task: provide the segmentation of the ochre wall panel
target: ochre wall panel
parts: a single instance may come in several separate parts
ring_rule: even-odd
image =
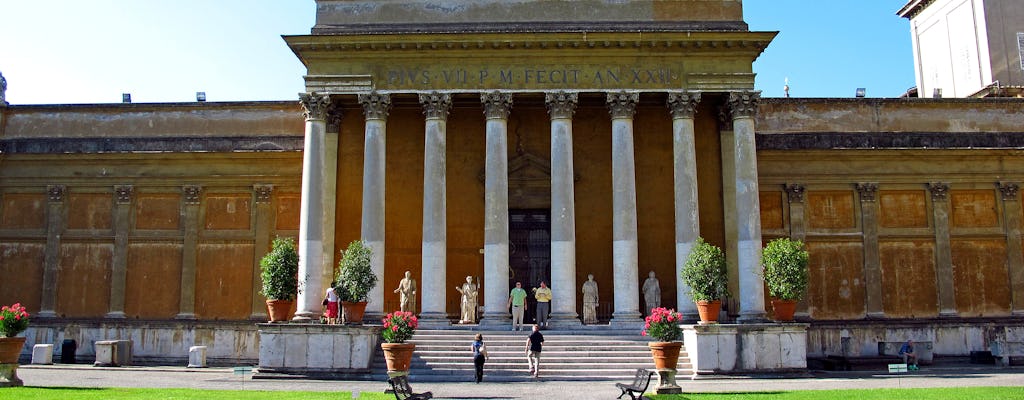
[[[807,295],[808,310],[814,320],[857,319],[864,318],[866,311],[865,284],[863,266],[863,245],[859,242],[821,242],[807,241],[806,246],[810,256],[809,260],[810,282]]]
[[[278,230],[298,230],[300,223],[301,199],[299,193],[281,193],[276,196],[276,219],[275,228]],[[339,201],[338,207],[339,213],[343,204]]]
[[[181,213],[180,208],[180,194],[162,193],[157,194],[139,194],[135,202],[135,225],[136,229],[145,230],[178,230]]]
[[[927,240],[885,240],[879,242],[879,247],[882,275],[883,311],[887,317],[904,317],[917,318],[938,316],[938,310],[935,268],[934,242]]]
[[[848,229],[856,227],[853,191],[810,191],[806,193],[807,203],[807,216],[808,226],[812,229]]]
[[[613,240],[613,194],[611,160],[612,148],[611,122],[608,111],[603,104],[581,104],[573,118],[573,163],[575,172],[581,178],[575,183],[576,229],[576,276],[574,280],[574,291],[577,295],[575,309],[581,316],[582,298],[580,288],[588,273],[593,274],[599,290],[599,303],[610,303],[613,297]],[[644,130],[634,127],[634,147],[636,142],[635,136]],[[552,225],[557,218],[558,210],[552,210]],[[542,124],[550,132],[550,123]],[[645,274],[649,267],[639,267]],[[645,178],[639,175],[637,180]]]
[[[56,313],[62,317],[77,318],[91,318],[104,316],[109,310],[111,265],[113,252],[113,243],[62,243],[59,260],[56,300]]]
[[[678,309],[675,294],[675,224],[674,213],[673,166],[673,144],[671,119],[663,118],[667,110],[662,103],[649,103],[644,107],[638,107],[634,128],[639,250],[638,283],[640,290],[640,309],[644,308],[642,284],[652,270],[660,280],[662,306]],[[581,283],[586,279],[585,271],[579,271],[575,289],[579,300],[582,305]]]
[[[769,192],[763,191],[759,193],[759,201],[761,213],[761,225],[763,230],[778,230],[784,228],[784,220],[783,216],[784,208],[784,200],[783,192]]]
[[[129,243],[127,257],[127,271],[125,293],[125,315],[130,318],[155,319],[171,319],[179,312],[182,253],[182,245],[178,243],[144,243]]]
[[[209,230],[248,230],[250,227],[251,213],[251,205],[252,197],[248,194],[218,194],[206,196],[205,224],[205,228]]]
[[[879,225],[884,228],[928,228],[927,204],[924,190],[907,190],[905,191],[882,191],[878,193],[879,203]]]
[[[409,270],[420,288],[422,287],[422,260],[423,192],[424,134],[425,124],[421,107],[393,109],[388,119],[386,144],[385,273],[383,281],[378,283],[385,288],[385,312],[398,306],[398,295],[392,292],[404,275],[404,271]],[[362,181],[362,154],[364,142],[363,125],[359,126],[358,134],[351,135],[351,143],[341,143],[359,149],[358,157],[359,163],[351,165],[351,176],[343,176],[339,172],[340,185],[347,180],[356,184],[349,202],[353,208],[346,213],[352,218],[340,222],[349,225],[349,236],[336,239],[336,245],[344,248],[349,242],[360,238],[362,211],[361,188],[373,183]],[[461,272],[446,272],[446,288],[453,287]],[[480,133],[463,132],[455,133],[449,130],[447,143],[461,139],[461,135],[471,135]],[[444,294],[449,305],[455,292],[452,288]],[[417,301],[417,309],[422,311],[421,302]],[[443,295],[438,292],[429,295]]]
[[[447,261],[448,269],[446,290],[449,302],[456,301],[455,305],[448,307],[448,312],[459,313],[461,296],[454,286],[464,284],[466,276],[474,276],[474,282],[480,285],[477,301],[479,305],[483,305],[484,294],[483,281],[483,254],[479,252],[484,246],[484,183],[479,179],[484,170],[485,152],[485,121],[482,107],[453,108],[448,120],[447,127],[448,139],[446,143],[446,181]],[[405,269],[396,265],[388,271],[390,293],[404,276]],[[398,295],[392,293],[392,297],[397,308]]]
[[[0,277],[0,304],[7,305],[20,302],[31,313],[38,312],[40,308],[43,270],[45,255],[45,244],[40,242],[5,242],[0,244]]]
[[[957,228],[971,228],[994,227],[999,226],[995,190],[953,190],[949,195],[951,206],[951,226]]]
[[[958,314],[962,316],[1005,316],[1010,314],[1011,297],[1006,259],[1006,240],[962,239],[951,241],[955,302]]]
[[[111,229],[112,225],[112,211],[113,199],[112,194],[70,194],[67,198],[67,229]]]
[[[195,308],[196,316],[201,319],[247,319],[251,313],[253,290],[252,284],[253,264],[253,245],[249,243],[202,243],[197,246],[197,258],[195,292]]]
[[[2,214],[0,214],[0,228],[5,229],[44,229],[46,221],[46,205],[47,199],[45,195],[41,194],[15,193],[7,193],[2,195]]]

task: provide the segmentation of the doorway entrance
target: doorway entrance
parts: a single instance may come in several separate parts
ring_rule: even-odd
[[[531,289],[539,287],[541,280],[550,285],[550,257],[550,233],[551,225],[549,209],[512,209],[509,211],[510,273],[509,288],[514,288],[516,282],[521,282],[524,289],[528,291],[527,302],[527,310],[524,317],[524,323],[535,323],[536,300]]]

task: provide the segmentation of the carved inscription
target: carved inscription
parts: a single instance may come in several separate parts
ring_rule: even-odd
[[[501,68],[485,67],[450,68],[425,66],[421,67],[403,67],[386,69],[378,80],[381,88],[387,89],[442,88],[548,88],[583,87],[606,88],[633,87],[662,87],[679,83],[681,74],[679,69],[671,67],[627,66],[610,66],[596,67],[590,66],[570,67],[553,65],[549,66],[532,66]]]

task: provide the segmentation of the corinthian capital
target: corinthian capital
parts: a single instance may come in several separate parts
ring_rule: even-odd
[[[559,91],[557,92],[549,92],[545,93],[545,103],[548,109],[549,114],[552,119],[571,119],[575,111],[578,100],[578,93],[574,92]]]
[[[325,120],[327,116],[327,112],[330,106],[331,102],[330,96],[325,94],[319,94],[315,92],[311,92],[309,93],[299,93],[300,103],[303,108],[304,116],[306,120]]]
[[[366,119],[387,119],[391,106],[391,100],[389,94],[381,94],[374,91],[374,92],[358,94],[358,102],[362,105]]]
[[[442,93],[436,91],[429,93],[423,93],[419,94],[419,100],[423,107],[423,112],[426,118],[431,119],[447,119],[447,117],[451,107],[451,95],[447,93]]]
[[[636,105],[639,100],[639,93],[633,92],[620,91],[620,92],[607,93],[607,98],[606,103],[610,114],[613,119],[620,118],[632,118],[635,113]]]
[[[484,114],[487,119],[508,119],[513,102],[511,93],[495,91],[487,93],[481,93],[481,101],[484,106]]]
[[[758,108],[758,104],[760,99],[760,91],[742,91],[740,92],[730,92],[728,100],[729,111],[733,119],[744,117],[748,117],[752,118],[756,116]]]
[[[697,111],[697,106],[701,99],[701,93],[696,91],[684,91],[680,92],[668,92],[667,106],[670,110],[670,115],[674,118],[693,118]]]

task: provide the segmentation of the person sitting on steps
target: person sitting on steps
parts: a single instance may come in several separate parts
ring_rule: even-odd
[[[917,363],[918,361],[918,352],[917,354],[914,346],[915,344],[913,340],[909,340],[902,345],[899,351],[899,355],[903,356],[903,362],[908,365],[908,370],[919,370]]]

